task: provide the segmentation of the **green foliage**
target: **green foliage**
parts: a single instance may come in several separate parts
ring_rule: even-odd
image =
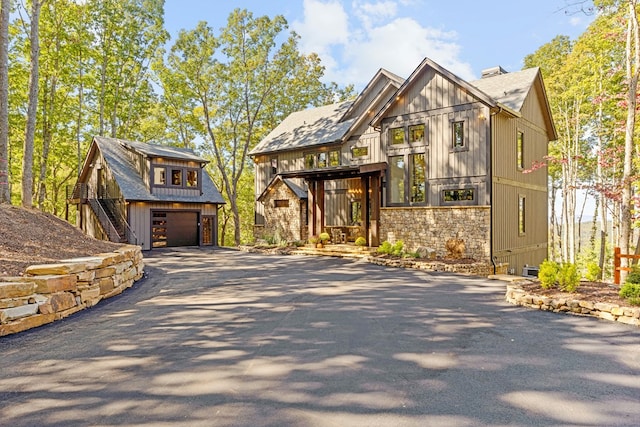
[[[555,261],[549,260],[544,260],[539,269],[538,279],[540,280],[540,286],[546,289],[553,287],[556,283],[558,274],[560,267]]]
[[[316,244],[320,242],[319,236],[313,235],[311,236],[310,236],[308,240],[309,242],[310,243],[315,245]]]
[[[397,256],[399,257],[403,255],[403,252],[404,244],[402,240],[397,240],[395,244],[393,244],[391,253],[393,256]]]
[[[626,281],[626,283],[636,284],[640,284],[640,266],[636,265],[632,267],[632,269],[627,276]]]
[[[364,237],[360,236],[355,241],[355,245],[358,246],[362,247],[366,246],[366,240]]]
[[[330,240],[330,236],[327,232],[323,232],[318,236],[321,242],[324,243]]]
[[[389,241],[385,241],[378,247],[377,252],[381,254],[391,254],[393,250],[393,246]]]
[[[640,305],[640,283],[634,283],[627,281],[621,288],[619,293],[620,297],[625,299],[632,305]]]
[[[598,264],[593,261],[591,261],[586,264],[585,278],[590,281],[597,281],[601,277],[601,273],[602,271]]]
[[[563,263],[558,273],[557,279],[559,287],[563,290],[569,292],[574,292],[578,287],[580,283],[580,274],[579,276],[577,265],[573,263]]]

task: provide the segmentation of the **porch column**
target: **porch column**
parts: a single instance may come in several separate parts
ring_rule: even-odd
[[[370,239],[369,246],[379,246],[380,242],[379,229],[380,207],[380,184],[381,178],[378,174],[371,176],[371,203],[370,226],[370,232],[369,230]]]
[[[308,238],[316,234],[315,228],[316,224],[316,210],[315,206],[316,200],[316,181],[308,181],[308,205],[307,209],[308,223]]]
[[[370,179],[368,175],[363,175],[365,176],[361,176],[361,186],[362,190],[361,203],[362,221],[364,236],[363,236],[367,241],[367,245],[371,247],[370,241],[369,228],[370,230],[369,217],[369,203],[370,199],[369,190],[370,189],[369,180]]]
[[[323,231],[325,224],[325,184],[323,180],[319,180],[321,181],[316,181],[315,206],[315,212],[314,217],[315,221],[315,230],[317,234],[321,233]]]

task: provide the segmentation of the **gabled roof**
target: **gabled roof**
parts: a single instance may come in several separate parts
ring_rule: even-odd
[[[284,178],[280,175],[276,175],[270,182],[265,189],[257,199],[259,201],[263,200],[270,191],[274,188],[277,183],[281,182],[289,188],[294,194],[300,200],[308,198],[308,191],[298,185],[290,179]]]
[[[533,85],[540,68],[536,67],[516,72],[511,72],[484,78],[469,82],[470,84],[488,95],[497,102],[502,104],[515,111],[521,111],[523,104]]]
[[[81,182],[85,178],[89,168],[87,163],[95,151],[99,150],[119,187],[124,199],[128,201],[188,202],[193,203],[211,203],[222,204],[226,202],[203,167],[202,170],[202,194],[196,197],[190,196],[168,195],[151,194],[126,151],[132,151],[140,153],[149,157],[162,157],[176,160],[195,161],[202,164],[208,162],[190,150],[161,146],[156,146],[140,142],[104,137],[94,137],[92,144],[80,177]],[[168,157],[161,156],[160,153],[168,153]]]
[[[405,79],[400,77],[395,74],[384,69],[380,68],[378,71],[365,87],[359,94],[345,113],[342,120],[355,117],[351,117],[352,111],[360,104],[364,101],[373,89],[377,82],[381,80],[387,80],[385,87],[388,85],[393,85],[396,89],[402,85]]]
[[[261,141],[249,154],[254,155],[291,150],[303,147],[317,146],[340,142],[342,137],[349,128],[354,119],[340,121],[353,102],[351,100],[338,103],[304,110],[292,113],[286,118]]]
[[[486,94],[435,62],[428,58],[424,58],[423,60],[391,98],[387,102],[371,121],[371,125],[378,126],[384,116],[394,103],[397,97],[404,95],[414,81],[422,74],[425,69],[431,68],[449,80],[455,83],[482,102],[492,107],[497,105],[496,101]]]

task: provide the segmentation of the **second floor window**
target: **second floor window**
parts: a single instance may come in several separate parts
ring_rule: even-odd
[[[464,125],[464,121],[456,121],[452,123],[452,145],[454,149],[458,149],[463,148],[465,144]]]
[[[516,157],[517,155],[517,168],[520,170],[524,169],[524,134],[522,131],[518,131],[517,134],[516,148],[517,152]]]
[[[200,188],[200,169],[175,166],[153,166],[152,179],[152,186],[156,187],[185,188]]]

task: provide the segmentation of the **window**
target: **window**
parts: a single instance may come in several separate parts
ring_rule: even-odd
[[[453,148],[455,149],[464,148],[464,121],[456,121],[452,123],[452,140]]]
[[[469,189],[448,189],[442,191],[442,197],[443,201],[448,203],[467,202],[473,202],[475,199],[475,190],[471,188]]]
[[[368,146],[361,146],[359,147],[352,147],[351,152],[353,157],[364,157],[368,156]]]
[[[524,235],[526,231],[526,200],[525,196],[521,195],[519,196],[518,213],[518,220],[519,234]]]
[[[277,208],[285,208],[289,207],[289,200],[287,199],[283,199],[285,200],[275,200],[274,202],[274,206]]]
[[[419,124],[417,125],[413,125],[408,127],[409,133],[409,143],[419,143],[424,142],[425,129],[425,125],[423,124]]]
[[[340,166],[340,151],[336,150],[334,151],[330,151],[329,154],[329,166],[333,167]]]
[[[154,178],[153,184],[156,186],[165,186],[166,184],[166,169],[163,167],[154,167],[153,174],[153,180]]]
[[[390,203],[405,203],[405,163],[404,156],[393,156],[389,157],[390,169],[390,184],[389,188],[390,196]]]
[[[390,141],[391,145],[404,144],[405,140],[405,138],[404,127],[400,127],[396,128],[391,128],[390,131]]]
[[[320,168],[326,168],[327,166],[327,153],[325,152],[319,152],[317,156],[317,167]]]
[[[182,169],[172,169],[171,172],[171,185],[176,186],[182,186]]]
[[[197,170],[189,169],[186,173],[186,183],[187,187],[197,187],[198,185],[198,174]]]
[[[270,159],[271,173],[272,177],[273,176],[277,174],[278,163],[278,161],[277,157],[275,157]]]
[[[309,154],[305,154],[304,159],[305,169],[311,169],[315,168],[315,155],[311,153],[307,153]]]
[[[425,154],[415,154],[409,156],[409,167],[410,203],[421,203],[425,202],[425,186],[426,178],[425,171],[426,173]]]
[[[517,148],[516,146],[517,152],[517,168],[521,170],[524,169],[524,134],[522,131],[518,131],[517,134]]]

